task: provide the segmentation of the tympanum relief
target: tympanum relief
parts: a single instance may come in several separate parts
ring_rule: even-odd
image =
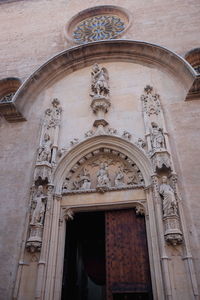
[[[144,183],[142,175],[136,164],[128,159],[124,156],[118,152],[107,149],[102,149],[93,153],[87,158],[86,158],[81,167],[78,163],[77,166],[77,170],[75,166],[72,171],[67,174],[64,182],[62,191],[65,193],[96,192],[94,191],[102,192],[127,188],[143,187]]]

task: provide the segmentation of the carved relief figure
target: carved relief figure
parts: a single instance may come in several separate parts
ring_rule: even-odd
[[[125,186],[124,179],[124,174],[122,168],[119,168],[119,170],[116,174],[116,176],[114,182],[116,187]]]
[[[46,133],[45,132],[44,139],[44,140],[41,147],[39,148],[38,157],[38,161],[45,161],[50,162],[51,158],[51,154],[52,144],[50,137],[50,135]]]
[[[163,176],[162,179],[162,184],[160,185],[159,192],[163,199],[163,213],[164,217],[167,216],[173,215],[177,215],[177,203],[174,191],[172,187],[167,183],[167,176]]]
[[[91,188],[91,184],[90,175],[88,171],[86,171],[88,170],[84,168],[83,173],[83,175],[80,175],[80,181],[81,185],[80,189],[83,190],[89,190]]]
[[[108,167],[106,163],[101,163],[100,166],[100,168],[97,174],[97,186],[105,186],[109,187],[110,185],[110,181],[108,171]]]
[[[91,74],[92,76],[92,84],[91,86],[92,92],[91,96],[96,97],[101,97],[99,96],[107,97],[109,94],[109,87],[108,82],[109,78],[107,69],[105,68],[100,68],[98,64],[94,64]]]
[[[38,185],[38,189],[33,199],[33,202],[35,205],[34,211],[33,211],[31,220],[30,225],[38,225],[38,224],[42,225],[44,220],[45,208],[45,202],[47,197],[46,196],[43,192],[43,186],[40,185],[39,187]]]
[[[152,125],[151,138],[152,148],[154,149],[158,149],[165,148],[165,139],[163,134],[163,130],[160,128],[159,127],[156,123],[152,122],[151,127]]]

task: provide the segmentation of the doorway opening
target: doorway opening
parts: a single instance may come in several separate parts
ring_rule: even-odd
[[[75,213],[73,221],[66,222],[66,236],[62,294],[62,300],[148,300],[153,299],[152,296],[150,272],[147,243],[146,234],[145,221],[144,216],[136,216],[135,209],[124,209],[120,210]]]

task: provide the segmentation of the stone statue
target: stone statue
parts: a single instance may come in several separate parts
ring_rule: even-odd
[[[39,148],[38,157],[38,161],[45,161],[50,162],[51,158],[51,154],[52,144],[50,137],[50,135],[46,133],[44,136],[44,140],[41,147]]]
[[[102,187],[100,186],[104,186],[109,187],[110,185],[110,181],[108,171],[108,167],[106,163],[101,163],[100,166],[100,168],[97,174],[97,186]]]
[[[92,76],[92,83],[91,88],[92,92],[91,96],[94,97],[101,97],[99,96],[107,97],[109,94],[109,87],[108,82],[109,78],[107,69],[105,68],[100,68],[98,64],[94,64],[91,74]]]
[[[30,225],[38,225],[38,224],[42,225],[44,220],[45,208],[45,202],[47,197],[46,196],[43,192],[43,186],[41,185],[37,187],[39,188],[38,189],[33,199],[33,203],[35,203],[35,207],[33,212],[31,220]]]
[[[167,176],[163,176],[162,179],[162,184],[160,185],[159,192],[163,199],[163,215],[164,217],[173,215],[177,215],[177,203],[174,191],[172,187],[167,183]]]
[[[88,171],[84,168],[83,173],[83,175],[80,175],[80,181],[81,185],[80,189],[83,190],[89,190],[91,188],[91,184],[90,175]]]
[[[159,128],[157,124],[153,122],[151,125],[152,125],[151,140],[153,150],[154,149],[161,149],[165,148],[165,139],[163,134],[163,130],[160,128]]]
[[[119,168],[119,170],[116,174],[116,176],[114,182],[116,187],[118,187],[125,186],[124,179],[124,174],[121,168]]]

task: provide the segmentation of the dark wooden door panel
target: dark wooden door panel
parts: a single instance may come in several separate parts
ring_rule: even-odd
[[[136,216],[134,209],[123,210],[109,211],[105,212],[106,232],[106,265],[107,287],[107,300],[113,299],[113,294],[122,293],[139,293],[143,292],[151,293],[151,285],[149,264],[147,243],[144,217],[140,216]]]

